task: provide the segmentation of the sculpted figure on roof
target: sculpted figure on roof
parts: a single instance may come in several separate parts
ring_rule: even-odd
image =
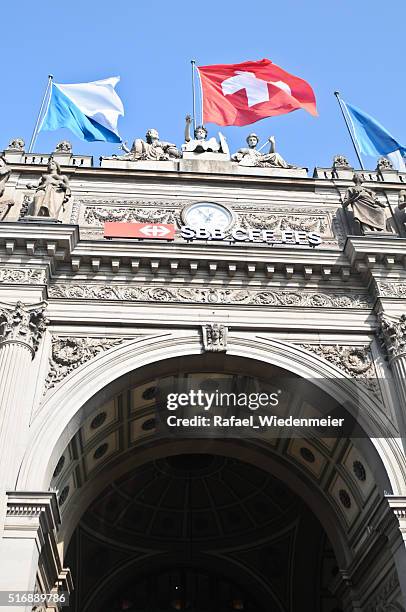
[[[46,217],[57,220],[65,204],[68,200],[71,194],[68,178],[62,174],[59,164],[51,157],[48,162],[47,171],[42,175],[35,192],[32,210],[31,216]],[[31,184],[28,188],[32,188]]]
[[[117,158],[121,159],[137,161],[145,160],[158,161],[167,161],[173,159],[177,159],[180,157],[180,153],[175,144],[160,140],[158,131],[152,128],[147,131],[145,140],[139,138],[135,139],[130,150],[124,143],[120,147],[125,151],[126,155],[122,156],[117,156]]]
[[[182,146],[182,151],[186,152],[203,153],[207,152],[218,153],[224,153],[229,155],[229,149],[225,138],[219,131],[219,141],[217,141],[215,137],[207,138],[208,134],[207,130],[203,125],[197,126],[194,130],[194,138],[191,138],[190,129],[192,123],[192,119],[190,115],[186,115],[185,136],[185,142]]]
[[[354,174],[353,181],[355,185],[348,189],[345,195],[343,203],[344,208],[351,206],[354,218],[358,220],[363,230],[372,231],[386,231],[386,225],[385,204],[381,202],[373,190],[368,188],[363,184],[363,180],[359,174]]]
[[[272,136],[267,139],[270,144],[269,153],[262,153],[260,149],[258,151],[257,146],[259,142],[259,137],[254,133],[252,133],[247,136],[246,140],[248,147],[239,148],[237,152],[232,155],[231,160],[239,163],[239,165],[249,167],[264,167],[287,168],[292,168],[296,167],[287,163],[280,154],[276,152],[275,138]]]

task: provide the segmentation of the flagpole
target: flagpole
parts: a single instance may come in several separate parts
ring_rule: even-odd
[[[37,118],[32,135],[28,151],[28,153],[32,153],[33,148],[35,144],[38,134],[44,108],[51,86],[52,86],[53,76],[52,74],[48,74],[48,80],[47,85],[43,96]]]
[[[200,89],[199,88],[200,94],[200,107],[201,121],[200,125],[204,126],[203,115],[203,90],[201,76],[199,69],[195,65],[195,67],[198,77]]]
[[[362,170],[365,170],[360,153],[358,149],[357,145],[352,133],[346,116],[344,110],[340,96],[340,92],[336,91],[335,90],[334,94],[336,97],[343,117],[348,131],[355,151],[357,158]]]
[[[195,85],[195,64],[196,64],[195,60],[191,60],[192,70],[192,96],[193,116],[193,125],[194,131],[196,128],[196,106]]]

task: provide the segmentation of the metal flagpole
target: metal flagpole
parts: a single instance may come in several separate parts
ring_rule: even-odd
[[[345,114],[342,101],[340,97],[340,92],[336,91],[335,90],[334,94],[336,97],[343,117],[348,131],[355,151],[358,160],[362,170],[366,170],[363,164],[362,159],[355,140],[350,128],[348,120]]]
[[[196,128],[196,106],[195,85],[195,64],[196,64],[195,60],[191,60],[192,70],[192,95],[193,115],[193,125],[194,131]]]
[[[199,69],[195,66],[198,76],[200,88],[200,106],[201,120],[200,125],[204,126],[203,115],[203,90],[201,77]]]
[[[53,77],[52,73],[48,75],[48,80],[47,84],[41,104],[35,125],[32,135],[28,151],[28,153],[32,153],[33,148],[35,144],[38,134],[44,108],[51,87],[52,85]]]

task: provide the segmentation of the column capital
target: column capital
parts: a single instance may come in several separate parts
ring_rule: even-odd
[[[399,522],[404,521],[404,526],[406,530],[406,496],[389,496],[388,494],[387,499],[388,503],[394,514],[399,521]]]
[[[381,312],[378,316],[379,326],[379,333],[382,341],[386,348],[388,355],[391,360],[406,354],[406,314],[402,314],[399,318],[390,317]]]
[[[35,530],[39,530],[44,535],[56,531],[60,523],[60,516],[57,499],[56,491],[38,492],[14,491],[7,493],[7,509],[5,530],[12,530],[20,528],[24,524],[31,527]]]
[[[13,343],[22,344],[29,348],[34,356],[43,335],[49,322],[45,315],[47,303],[43,302],[38,304],[26,305],[19,300],[15,305],[0,303],[0,346],[7,343]]]

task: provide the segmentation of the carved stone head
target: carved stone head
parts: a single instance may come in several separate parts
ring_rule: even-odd
[[[61,170],[59,165],[52,156],[51,156],[48,161],[47,168],[49,173],[52,173],[61,174]]]
[[[205,140],[207,137],[208,133],[207,129],[203,126],[197,126],[194,131],[194,133],[195,139],[200,140]]]
[[[246,140],[247,144],[248,144],[249,148],[256,148],[259,142],[259,138],[255,133],[251,133],[247,136]]]
[[[146,133],[146,141],[148,144],[152,144],[155,141],[159,140],[159,134],[157,130],[153,128],[150,128]]]
[[[361,186],[363,182],[363,179],[361,175],[356,173],[354,173],[353,178],[353,182],[354,182],[356,186]]]

